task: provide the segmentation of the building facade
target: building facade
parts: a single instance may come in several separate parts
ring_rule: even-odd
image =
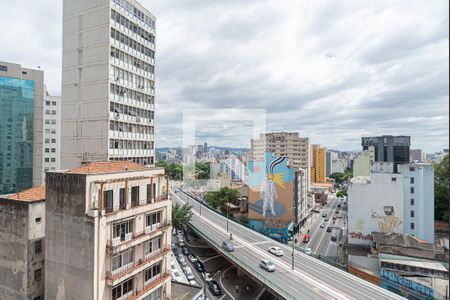
[[[370,176],[370,170],[371,162],[373,162],[375,158],[374,148],[375,147],[371,146],[366,150],[362,151],[354,160],[353,167],[353,177],[362,176]]]
[[[410,152],[410,162],[421,162],[425,160],[425,153],[420,149],[411,149]]]
[[[33,186],[40,185],[42,181],[43,170],[42,165],[43,120],[42,116],[43,86],[44,75],[42,71],[24,68],[18,64],[0,62],[0,194],[11,193],[24,190]]]
[[[33,300],[44,300],[45,285],[44,258],[45,241],[44,237],[45,231],[45,187],[42,185],[18,193],[0,196],[0,247],[1,251],[0,260],[0,293],[2,299]]]
[[[251,148],[249,152],[249,160],[258,161],[264,161],[265,155],[266,152],[270,152],[277,157],[285,157],[288,159],[289,165],[295,169],[301,169],[306,170],[308,186],[309,189],[310,175],[310,142],[309,138],[301,138],[298,132],[276,132],[272,133],[261,134],[259,139],[251,139]]]
[[[45,181],[45,172],[49,171],[58,170],[61,168],[61,152],[60,154],[61,146],[61,98],[56,96],[51,96],[46,90],[44,94],[43,109],[44,116],[43,119],[43,173],[42,177]]]
[[[160,299],[170,299],[170,288],[171,202],[168,198],[169,179],[161,168],[150,168],[131,162],[97,162],[66,171],[48,172],[46,178],[46,246],[46,299],[143,299],[147,300]]]
[[[397,164],[406,164],[410,162],[410,136],[397,136],[383,135],[385,136],[373,137],[362,137],[362,142],[363,150],[368,150],[370,146],[374,146],[375,156],[375,161],[380,162],[394,162],[394,172],[397,172]]]
[[[404,191],[404,232],[421,238],[429,243],[434,244],[434,168],[432,164],[416,163],[398,165],[398,171],[403,175]]]
[[[155,85],[155,17],[135,0],[102,0],[96,1],[84,0],[76,1],[64,0],[63,5],[62,109],[62,121],[64,125],[62,132],[62,168],[67,169],[79,166],[81,162],[98,161],[132,161],[146,165],[154,165],[154,107]]]
[[[321,147],[318,145],[311,145],[311,182],[318,183],[325,183],[326,181],[326,149]]]

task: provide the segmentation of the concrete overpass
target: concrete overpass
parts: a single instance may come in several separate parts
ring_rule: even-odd
[[[227,221],[225,217],[202,205],[196,200],[180,190],[172,193],[172,201],[182,204],[187,203],[193,205],[193,216],[190,224],[194,231],[226,258],[254,279],[262,284],[274,294],[283,299],[371,299],[375,300],[392,299],[404,299],[404,298],[363,280],[346,272],[331,266],[296,250],[294,254],[294,270],[292,270],[292,248],[288,246],[273,240],[248,228],[230,220],[228,226],[230,231],[233,235],[233,242],[236,249],[231,254],[221,248],[222,242],[229,239],[227,231]],[[276,272],[269,273],[259,267],[259,261],[264,258],[270,259],[276,266]],[[283,248],[284,256],[276,257],[267,252],[268,246],[277,246]]]

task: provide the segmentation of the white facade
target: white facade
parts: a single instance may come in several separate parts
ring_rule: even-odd
[[[342,158],[338,158],[332,161],[332,167],[333,173],[344,173],[346,168],[349,166],[348,160]]]
[[[432,164],[411,163],[411,164],[398,165],[398,170],[404,177],[404,232],[418,237],[430,243],[434,244],[434,168]]]
[[[220,173],[225,174],[228,179],[235,181],[244,181],[246,178],[245,174],[246,170],[246,166],[245,165],[241,160],[241,159],[233,155],[226,159],[222,160],[219,161],[220,171]]]
[[[42,177],[45,181],[45,171],[59,170],[61,167],[61,98],[56,96],[50,96],[46,90],[44,94],[43,109],[44,116],[43,119],[43,153],[42,157],[43,161],[43,173]]]
[[[75,167],[84,161],[129,160],[146,165],[154,165],[154,107],[155,85],[155,17],[135,0],[100,0],[96,1],[86,0],[64,0],[63,11],[63,48],[62,71],[62,120],[63,124],[61,156],[63,169]]]
[[[387,232],[404,233],[404,218],[403,213],[404,209],[403,182],[403,177],[401,174],[385,173],[381,172],[376,174],[372,172],[370,177],[356,177],[351,179],[348,188],[348,242],[351,244],[372,244],[372,232]]]
[[[307,171],[302,169],[295,172],[297,178],[296,185],[297,215],[298,224],[302,224],[303,222],[308,216],[311,211],[314,207],[314,200],[311,196],[308,200],[308,192]]]

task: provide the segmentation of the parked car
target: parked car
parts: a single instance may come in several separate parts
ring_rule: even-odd
[[[222,248],[229,252],[233,252],[234,250],[234,245],[230,242],[232,241],[224,241],[222,244]]]
[[[222,295],[222,292],[220,287],[217,281],[213,280],[209,282],[208,287],[213,295],[215,296],[219,296]]]
[[[341,208],[341,204],[338,204],[337,207],[340,208]]]
[[[210,282],[212,280],[212,276],[211,273],[207,272],[203,272],[202,275],[202,276],[206,282]]]
[[[191,263],[193,263],[199,260],[197,259],[192,253],[188,255],[188,258]]]
[[[327,217],[327,213],[323,213],[322,216],[324,218],[326,218]]]
[[[191,268],[189,267],[184,267],[183,270],[185,274],[187,279],[190,280],[194,280],[195,278],[194,274],[193,273]]]
[[[201,272],[205,272],[204,264],[202,262],[198,261],[197,261],[193,263],[194,267],[200,272],[203,273]]]
[[[269,272],[274,272],[275,270],[275,265],[270,261],[266,259],[262,259],[260,263],[260,267],[264,269]]]
[[[190,254],[190,252],[188,248],[184,247],[182,249],[181,247],[181,251],[185,256],[186,254],[186,256]]]
[[[325,223],[321,223],[320,228],[325,228]]]
[[[276,256],[283,256],[284,252],[283,251],[280,247],[277,247],[273,246],[268,249],[269,252]]]
[[[312,249],[308,247],[304,248],[304,253],[308,255],[311,255],[312,253]]]
[[[182,254],[178,254],[177,257],[178,262],[183,266],[187,266],[187,263],[185,258]]]
[[[181,247],[185,247],[186,245],[184,240],[179,240],[178,242],[178,246]]]
[[[326,232],[331,232],[332,230],[332,228],[331,227],[327,227]]]
[[[199,286],[197,282],[194,280],[190,280],[189,283],[191,286]]]
[[[330,220],[329,219],[327,216],[325,219],[326,222]]]
[[[331,240],[332,241],[336,241],[337,240],[337,236],[333,234],[332,233]]]

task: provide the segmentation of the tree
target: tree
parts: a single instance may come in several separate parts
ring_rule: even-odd
[[[333,173],[328,177],[334,179],[336,184],[341,184],[343,181],[344,174],[339,172],[334,172],[336,173]]]
[[[183,176],[183,166],[180,164],[172,163],[168,163],[164,161],[159,161],[155,164],[157,168],[158,167],[162,167],[165,169],[165,173],[169,176],[170,179],[175,180],[182,180]]]
[[[206,195],[206,200],[210,206],[211,206],[215,209],[219,208],[219,206],[223,210],[225,210],[225,204],[227,203],[236,204],[237,199],[239,196],[239,191],[237,190],[231,189],[227,187],[223,187],[225,188],[221,188],[219,191],[213,192],[208,192]]]
[[[195,164],[195,168],[196,178],[199,179],[209,179],[210,177],[210,163],[202,163],[200,162]]]
[[[448,154],[439,162],[434,165],[435,173],[434,183],[435,191],[435,219],[442,221],[449,221],[449,175],[450,171],[449,164],[449,156]]]
[[[188,224],[188,223],[191,219],[193,214],[191,210],[192,206],[188,204],[181,205],[177,203],[173,206],[172,213],[172,223],[173,227],[177,229],[181,229],[183,226]]]
[[[337,197],[342,198],[346,196],[347,196],[347,189],[342,189],[344,190],[341,190],[338,192],[336,194]]]

